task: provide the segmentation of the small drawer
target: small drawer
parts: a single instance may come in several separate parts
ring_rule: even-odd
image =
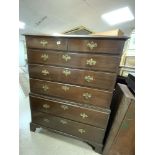
[[[96,88],[108,90],[113,91],[116,78],[116,74],[114,73],[110,73],[95,71],[84,70],[68,68],[51,66],[40,65],[30,64],[29,66],[29,70],[30,78],[39,78],[40,79],[53,81],[67,83],[72,84],[76,84],[84,86],[88,86]]]
[[[100,143],[102,143],[105,131],[103,130],[105,129],[98,128],[88,125],[81,123],[76,122],[66,119],[43,113],[34,111],[32,111],[32,122],[52,129],[67,133],[68,134],[84,139],[97,142]]]
[[[70,53],[54,51],[49,51],[47,52],[43,50],[35,50],[29,49],[28,52],[28,63],[33,64],[44,64],[60,66],[66,67],[70,67],[84,69],[88,69],[112,72],[117,72],[118,70],[119,63],[120,59],[120,57],[116,56],[103,55],[95,54],[86,54]]]
[[[43,80],[31,79],[30,80],[30,89],[32,93],[40,94],[57,97],[64,99],[81,103],[86,104],[93,105],[101,107],[109,108],[111,102],[112,92],[95,89],[84,87],[77,86],[73,85],[65,84],[54,82],[48,82]]]
[[[119,54],[117,55],[121,54],[122,50],[123,50],[124,42],[123,40],[119,40],[105,39],[99,40],[101,39],[69,39],[68,42],[68,50],[71,51],[85,52],[96,53],[100,53],[115,54]]]
[[[35,36],[34,37],[32,36],[26,36],[26,42],[27,48],[46,49],[50,49],[63,50],[67,50],[67,39],[63,38],[55,37],[56,38],[50,37],[45,37],[47,36],[42,37],[38,36],[39,37]]]
[[[71,103],[58,100],[54,99],[49,99],[36,96],[32,95],[30,95],[31,110],[34,111],[38,111],[56,115],[57,116],[63,117],[69,119],[80,122],[95,126],[102,128],[106,128],[106,127],[109,117],[110,110],[106,110],[106,109],[101,111],[93,109],[93,108],[80,107],[79,105],[69,104]]]

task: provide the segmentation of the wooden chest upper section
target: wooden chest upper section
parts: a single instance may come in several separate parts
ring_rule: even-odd
[[[117,55],[121,54],[122,50],[123,50],[124,42],[127,38],[128,37],[109,37],[93,36],[89,35],[85,36],[81,35],[75,36],[68,35],[56,36],[40,36],[26,35],[26,38],[27,48],[40,49],[47,49],[62,50],[66,50],[71,52],[73,51],[82,53],[86,52],[93,53],[100,53],[113,54]]]
[[[88,105],[92,106],[96,106],[102,108],[109,108],[110,106],[112,94],[114,87],[119,66],[121,53],[122,53],[125,41],[126,41],[127,37],[114,37],[92,36],[91,35],[83,36],[80,35],[76,36],[65,35],[59,36],[40,36],[26,35],[26,41],[29,70],[30,80],[30,89],[32,93],[48,96],[60,98],[66,100]]]

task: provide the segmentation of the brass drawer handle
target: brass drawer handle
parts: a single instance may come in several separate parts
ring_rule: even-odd
[[[42,87],[44,91],[47,91],[49,89],[48,85],[44,84]]]
[[[78,133],[79,132],[82,134],[86,132],[84,129],[78,129]]]
[[[93,77],[94,76],[86,76],[84,77],[85,81],[90,82],[94,80]]]
[[[67,54],[63,55],[62,54],[62,59],[66,61],[66,62],[72,58]]]
[[[61,108],[65,110],[69,109],[68,106],[64,105],[61,105]]]
[[[41,39],[40,43],[40,45],[41,43],[44,48],[46,44],[47,46],[48,42],[46,40],[42,40]]]
[[[50,105],[46,104],[43,104],[43,108],[47,109],[50,108]]]
[[[68,91],[69,89],[69,87],[67,86],[62,86],[62,88],[64,91]]]
[[[95,60],[94,61],[92,57],[91,59],[87,60],[86,64],[90,66],[95,66],[96,65],[96,61]]]
[[[46,76],[47,75],[49,75],[49,71],[45,69],[41,71],[42,74]]]
[[[66,76],[67,76],[71,74],[71,71],[67,70],[69,69],[64,69],[62,73]]]
[[[97,43],[95,43],[92,41],[88,43],[87,42],[87,47],[88,47],[91,49],[89,50],[93,50],[93,48],[97,47]]]
[[[83,93],[83,97],[88,100],[89,99],[93,96],[89,93]]]
[[[45,118],[44,120],[43,118],[43,121],[49,123],[50,121],[50,120]]]
[[[84,113],[80,113],[80,116],[84,119],[88,117],[89,116]]]
[[[63,120],[60,120],[60,123],[64,124],[63,125],[67,124],[67,121]]]
[[[41,57],[42,60],[44,61],[48,60],[48,54],[42,54]]]

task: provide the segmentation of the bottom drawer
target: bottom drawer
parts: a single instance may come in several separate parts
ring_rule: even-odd
[[[97,142],[98,143],[102,143],[104,135],[104,129],[97,128],[92,126],[76,122],[66,119],[61,118],[59,117],[55,117],[55,116],[33,111],[32,114],[32,122],[47,127],[64,132],[71,135],[84,139]]]

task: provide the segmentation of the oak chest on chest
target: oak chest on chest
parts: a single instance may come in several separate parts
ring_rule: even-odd
[[[69,136],[87,142],[98,152],[102,153],[103,141],[109,117],[111,100],[117,74],[124,43],[127,38],[123,37],[80,36],[44,36],[26,35],[26,42],[28,58],[30,85],[30,95],[29,93],[31,111],[32,121],[30,124],[31,131],[35,131],[39,127],[45,128],[57,133]]]

